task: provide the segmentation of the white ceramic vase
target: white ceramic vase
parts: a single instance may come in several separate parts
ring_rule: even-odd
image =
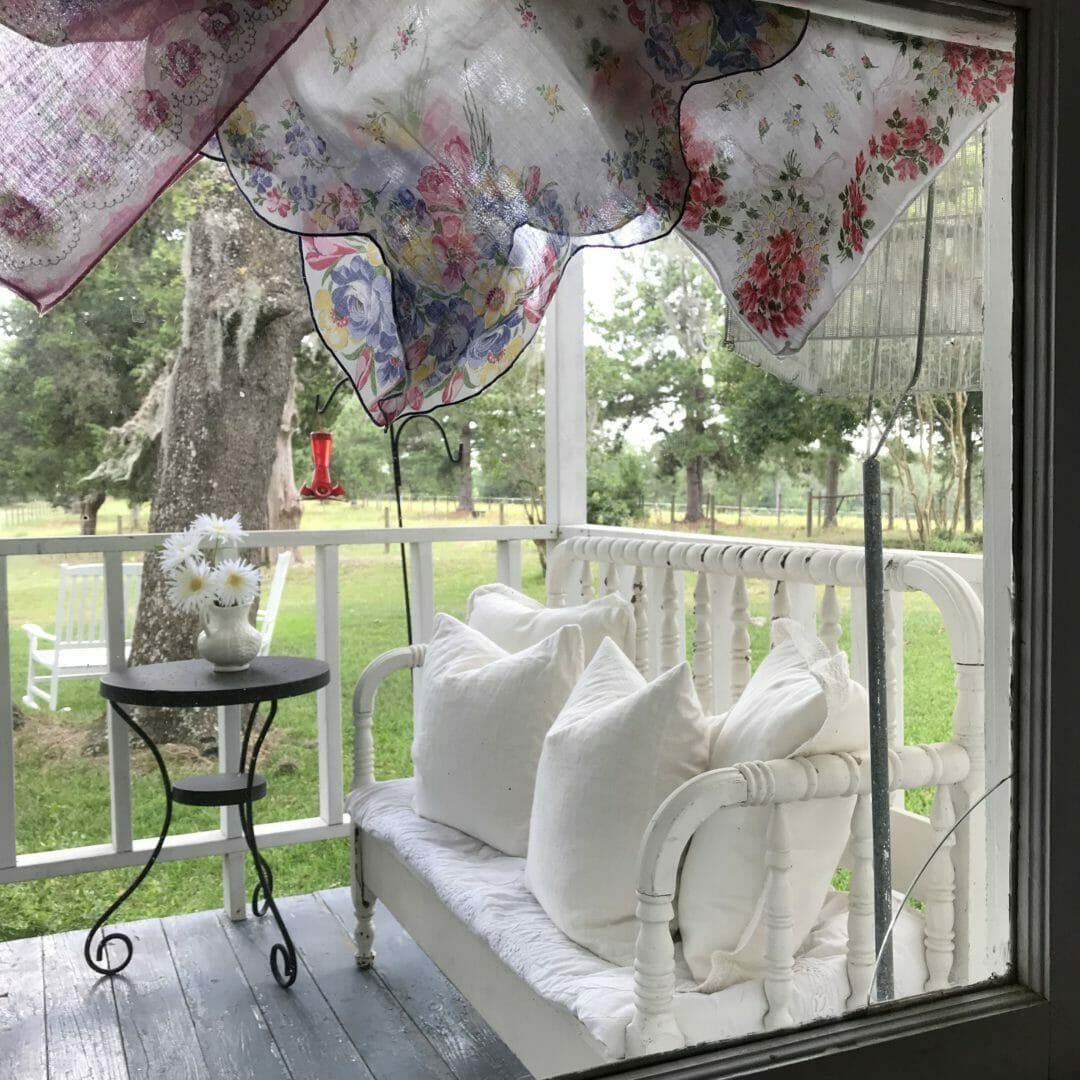
[[[245,605],[226,607],[212,605],[205,612],[203,618],[204,629],[200,633],[197,640],[197,649],[200,656],[211,663],[216,672],[233,672],[246,670],[258,654],[262,644],[262,636],[249,621],[250,603]]]

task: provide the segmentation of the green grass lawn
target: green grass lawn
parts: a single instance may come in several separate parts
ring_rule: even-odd
[[[62,682],[59,714],[30,710],[16,733],[17,828],[19,853],[107,842],[109,836],[107,757],[85,754],[87,737],[100,728],[103,707],[93,678]],[[351,759],[350,700],[354,682],[368,660],[406,640],[397,549],[346,547],[340,553],[342,687],[346,770]],[[136,870],[124,869],[0,886],[0,940],[88,926],[133,877]],[[945,630],[932,604],[922,595],[909,597],[905,610],[906,733],[909,742],[933,741],[949,736],[954,690]],[[318,816],[318,768],[314,697],[284,702],[259,764],[269,781],[269,795],[255,807],[257,822]],[[213,857],[158,865],[121,913],[124,919],[212,909],[221,904],[221,860]],[[18,626],[30,620],[51,628],[61,558],[25,557],[10,559],[9,580],[13,687],[17,701],[25,686],[26,638]],[[340,885],[347,882],[348,855],[345,841],[328,841],[271,850],[276,890],[281,896]],[[462,617],[470,589],[495,577],[495,543],[443,543],[434,547],[436,608]],[[384,685],[375,717],[377,776],[382,779],[410,774],[411,686],[408,673],[398,673]],[[275,633],[273,652],[309,655],[315,652],[313,551],[306,549],[303,563],[292,566]],[[160,780],[149,754],[139,748],[132,753],[134,835],[156,836],[162,813]],[[313,507],[303,516],[306,529],[381,525],[382,506],[353,507],[338,505]],[[764,583],[751,583],[754,653],[760,659],[767,647],[767,596]],[[73,516],[63,514],[0,531],[0,535],[54,535],[73,532]],[[172,833],[217,827],[218,810],[176,806]],[[217,767],[185,746],[166,746],[164,752],[173,776]],[[543,580],[534,546],[523,544],[524,586],[533,596],[543,596]],[[445,524],[451,517],[432,517],[429,503],[425,520],[415,506],[406,524]],[[927,813],[926,793],[909,793],[908,807]],[[101,525],[127,509],[106,504]],[[478,522],[498,524],[497,504]],[[506,522],[521,522],[520,512],[507,506]]]

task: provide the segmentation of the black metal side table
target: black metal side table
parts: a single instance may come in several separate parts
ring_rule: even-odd
[[[123,894],[114,901],[89,931],[83,948],[87,965],[104,976],[122,972],[133,956],[131,939],[119,932],[103,933],[93,950],[93,939],[147,876],[158,857],[170,829],[174,802],[190,806],[238,806],[244,838],[252,855],[258,878],[252,897],[252,913],[259,918],[270,910],[284,941],[271,947],[270,968],[279,985],[289,988],[297,975],[296,951],[273,898],[273,881],[270,866],[258,850],[253,821],[253,803],[266,795],[266,779],[256,772],[257,759],[281,700],[310,693],[329,685],[330,669],[324,661],[292,657],[260,657],[243,672],[217,673],[202,659],[140,666],[101,676],[100,693],[153,754],[162,779],[165,795],[165,816],[158,841],[145,865]],[[239,773],[198,774],[172,782],[157,745],[121,705],[185,708],[239,705],[251,705],[243,736]],[[111,964],[105,948],[111,942],[123,943],[125,956]],[[252,740],[261,707],[268,702],[270,706],[252,746]]]

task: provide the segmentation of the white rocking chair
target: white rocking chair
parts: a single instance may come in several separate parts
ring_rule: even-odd
[[[59,680],[103,674],[108,671],[108,662],[104,605],[104,564],[61,564],[55,632],[51,634],[35,623],[22,626],[29,639],[27,688],[21,703],[30,708],[39,708],[43,704],[51,711],[57,711]],[[256,625],[263,637],[260,655],[268,655],[291,557],[288,551],[278,556],[264,607],[258,610]],[[133,626],[140,596],[143,563],[124,563],[123,572],[125,643],[125,660],[130,653],[131,639],[127,630]]]

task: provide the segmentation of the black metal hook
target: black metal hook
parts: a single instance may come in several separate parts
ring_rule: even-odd
[[[446,431],[442,424],[430,414],[418,413],[388,424],[388,431],[390,436],[392,464],[398,528],[403,528],[403,517],[401,495],[402,483],[399,450],[399,443],[402,431],[409,422],[418,419],[426,419],[435,425],[442,437],[447,457],[452,465],[460,464],[463,457],[463,443],[460,443],[456,454],[452,451]],[[408,577],[408,570],[404,544],[400,544],[401,567],[404,591],[407,639],[409,644],[413,644],[410,591]]]
[[[351,382],[350,376],[345,375],[335,385],[325,403],[322,402],[321,395],[317,394],[315,401],[315,410],[316,416],[322,416],[331,404],[339,389],[344,385]]]
[[[412,414],[390,425],[389,430],[394,460],[398,460],[398,445],[403,429],[409,422],[419,419],[425,419],[434,424],[442,437],[448,459],[451,464],[458,464],[462,461],[463,444],[459,443],[456,455],[451,449],[448,436],[444,427],[432,414]]]

